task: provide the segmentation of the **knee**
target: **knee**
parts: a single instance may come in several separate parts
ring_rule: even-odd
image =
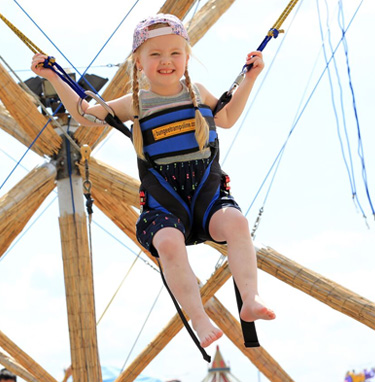
[[[249,227],[247,218],[241,214],[238,214],[232,221],[231,230],[233,233],[237,233],[241,235],[243,235],[249,232]]]
[[[238,214],[233,218],[229,221],[226,227],[224,237],[225,235],[225,241],[229,241],[246,239],[246,240],[250,238],[250,234],[248,222],[246,218],[246,217],[241,214]]]
[[[182,233],[178,230],[171,228],[172,229],[167,229],[159,231],[154,237],[153,244],[157,251],[160,257],[165,260],[172,260],[176,258],[178,254],[185,250],[185,246],[184,237]]]
[[[250,234],[248,222],[245,216],[243,216],[241,212],[235,209],[230,208],[218,211],[212,218],[209,226],[209,230],[211,237],[215,240],[220,242],[225,241],[227,242],[232,240],[247,239],[250,237]]]

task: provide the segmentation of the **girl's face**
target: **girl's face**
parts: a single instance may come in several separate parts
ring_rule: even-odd
[[[174,95],[181,91],[180,79],[184,74],[189,58],[187,51],[187,43],[185,39],[180,36],[174,35],[165,35],[152,38],[148,40],[140,46],[136,56],[136,63],[138,68],[142,69],[150,84],[151,91],[163,95]]]

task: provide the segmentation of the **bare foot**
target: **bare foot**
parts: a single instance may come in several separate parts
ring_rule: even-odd
[[[243,302],[243,305],[240,314],[241,319],[245,321],[250,322],[257,320],[257,319],[272,320],[276,318],[275,312],[267,307],[257,294],[254,298],[250,298]]]
[[[201,320],[201,322],[196,323],[192,323],[194,328],[197,333],[200,343],[203,348],[207,347],[210,345],[215,341],[222,337],[223,333],[222,331],[211,324],[211,323],[208,319],[206,320]]]

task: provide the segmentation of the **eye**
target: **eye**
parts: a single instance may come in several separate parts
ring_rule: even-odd
[[[157,52],[153,52],[149,55],[152,56],[159,56],[159,53]]]
[[[173,54],[171,55],[180,55],[180,52],[176,51],[171,53]]]

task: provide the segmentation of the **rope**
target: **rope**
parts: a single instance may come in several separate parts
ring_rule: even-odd
[[[98,326],[105,314],[114,300],[114,299],[117,295],[123,284],[127,278],[134,266],[140,256],[142,252],[142,249],[138,254],[136,258],[134,260],[123,279],[107,305],[100,317],[96,325]]]
[[[296,4],[297,4],[298,0],[291,0],[278,19],[272,28],[278,30],[281,26],[292,10]]]
[[[8,20],[1,14],[0,13],[0,17],[4,22],[25,44],[34,54],[39,53],[46,55],[43,51],[39,48],[29,39],[17,28]]]

